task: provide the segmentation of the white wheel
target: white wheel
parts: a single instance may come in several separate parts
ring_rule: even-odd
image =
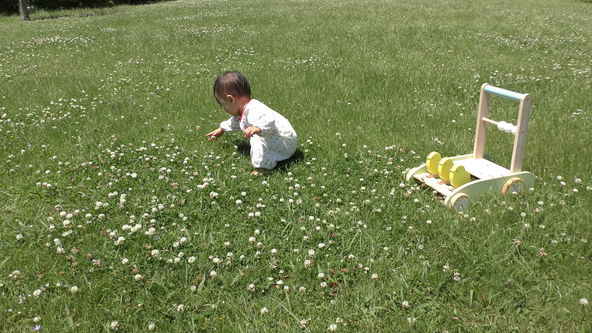
[[[523,179],[522,179],[518,177],[513,177],[506,181],[502,187],[501,191],[501,195],[504,196],[510,193],[515,193],[513,192],[519,193],[524,192],[526,189],[526,185]]]
[[[469,204],[470,204],[470,200],[468,195],[461,193],[456,195],[452,198],[451,199],[449,204],[451,208],[453,208],[458,212],[460,212],[467,208],[468,208]]]

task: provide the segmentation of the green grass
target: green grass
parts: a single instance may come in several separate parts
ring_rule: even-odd
[[[591,80],[592,3],[581,1],[449,1],[340,1],[192,1],[32,14],[32,22],[21,22],[16,16],[0,18],[0,270],[0,332],[26,331],[73,332],[103,331],[144,332],[154,323],[154,331],[327,331],[416,331],[420,332],[509,331],[583,332],[592,330],[591,311],[580,299],[592,299],[592,229],[589,216],[592,207]],[[535,191],[515,197],[484,196],[462,215],[448,210],[428,191],[404,180],[405,171],[420,164],[432,149],[449,156],[471,152],[479,90],[483,82],[532,95],[534,104],[523,168],[538,176]],[[298,131],[303,160],[268,177],[250,177],[250,160],[235,148],[243,143],[238,135],[227,135],[212,144],[203,135],[227,118],[210,93],[215,76],[225,70],[240,70],[250,79],[255,97],[285,115]],[[509,165],[511,141],[502,133],[491,132],[487,150],[500,165]],[[492,118],[515,122],[517,104],[492,101]]]

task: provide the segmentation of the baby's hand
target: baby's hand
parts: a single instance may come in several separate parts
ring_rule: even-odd
[[[218,129],[204,135],[206,136],[208,141],[213,141],[224,134],[224,130],[222,128],[218,128]]]
[[[249,138],[253,136],[261,133],[261,129],[255,126],[253,126],[245,129],[244,134],[245,137]]]

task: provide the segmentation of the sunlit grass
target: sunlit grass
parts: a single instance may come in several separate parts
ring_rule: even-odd
[[[31,22],[20,22],[17,17],[0,17],[0,205],[0,331],[163,331],[345,331],[590,331],[592,235],[589,219],[592,186],[589,143],[591,93],[591,4],[579,1],[344,1],[176,1],[146,6],[33,13]],[[483,82],[533,95],[534,104],[523,168],[539,176],[534,191],[518,196],[485,195],[461,215],[449,210],[429,191],[403,179],[406,169],[419,165],[432,149],[449,156],[471,152],[479,88]],[[267,177],[249,177],[251,166],[239,135],[226,135],[213,144],[203,136],[226,117],[210,94],[215,76],[225,70],[238,70],[248,75],[255,97],[289,118],[299,135],[299,160]],[[487,148],[495,162],[508,166],[511,141],[502,133],[491,133]],[[492,102],[493,118],[515,122],[517,104]]]

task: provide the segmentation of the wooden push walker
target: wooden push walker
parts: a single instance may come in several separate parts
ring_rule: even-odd
[[[531,105],[531,96],[496,87],[485,83],[481,87],[475,138],[473,153],[465,155],[443,158],[436,151],[429,154],[425,163],[409,171],[406,177],[408,181],[414,178],[435,190],[445,198],[444,204],[459,211],[465,209],[472,200],[487,192],[497,192],[503,195],[514,192],[520,192],[533,187],[536,178],[534,174],[521,170]],[[484,158],[484,154],[486,134],[486,124],[496,125],[498,129],[514,135],[514,143],[510,169],[507,169]],[[501,121],[495,121],[488,118],[489,111],[488,94],[504,97],[520,103],[517,125]]]

